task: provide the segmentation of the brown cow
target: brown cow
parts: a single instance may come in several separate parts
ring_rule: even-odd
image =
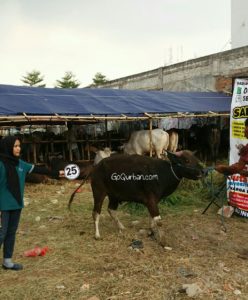
[[[136,202],[144,204],[148,209],[151,219],[151,228],[154,229],[161,218],[159,213],[158,204],[160,200],[174,192],[183,177],[190,179],[197,180],[203,176],[203,170],[197,158],[189,150],[184,150],[173,154],[168,152],[169,161],[136,155],[117,155],[106,158],[96,165],[91,174],[91,183],[94,199],[93,218],[95,225],[95,238],[100,239],[99,226],[99,222],[103,201],[107,195],[109,199],[108,210],[110,216],[114,219],[120,230],[124,227],[115,214],[120,202]]]

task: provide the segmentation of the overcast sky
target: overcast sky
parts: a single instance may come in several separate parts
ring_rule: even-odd
[[[230,0],[115,0],[0,0],[0,84],[6,84],[23,85],[20,79],[27,73],[35,69],[41,72],[48,87],[54,87],[57,79],[61,79],[67,71],[72,71],[81,83],[80,87],[84,87],[92,83],[92,79],[97,72],[101,72],[110,80],[146,71],[174,63],[230,49],[231,25]]]

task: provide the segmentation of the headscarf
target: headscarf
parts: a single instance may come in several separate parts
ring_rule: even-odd
[[[21,193],[20,188],[19,177],[17,173],[16,167],[19,163],[19,158],[14,156],[13,153],[13,148],[15,143],[18,138],[13,136],[8,136],[0,140],[0,160],[4,165],[6,171],[7,183],[7,187],[10,192],[14,197],[19,204],[21,204]]]

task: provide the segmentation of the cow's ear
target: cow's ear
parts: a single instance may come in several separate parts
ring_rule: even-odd
[[[178,159],[178,154],[177,156],[175,152],[173,152],[167,151],[167,156],[171,162],[176,162]]]
[[[173,153],[167,150],[166,149],[166,154],[170,161],[172,159],[173,155]]]
[[[179,157],[181,157],[183,153],[183,151],[176,151],[178,152],[174,152],[174,156],[175,155]]]

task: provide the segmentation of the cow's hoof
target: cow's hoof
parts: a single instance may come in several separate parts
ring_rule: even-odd
[[[159,237],[159,239],[158,243],[163,247],[167,246],[166,245],[166,240],[164,232],[163,235],[162,233]]]
[[[121,224],[117,227],[119,227],[119,231],[127,229],[124,227],[125,226]]]
[[[122,236],[123,236],[123,231],[122,230],[118,230],[118,234]]]
[[[95,236],[95,240],[100,240],[102,238],[99,236]]]
[[[157,227],[156,229],[152,229],[152,235],[151,235],[160,245],[164,247],[166,244],[165,234],[164,230],[160,229],[162,228]]]
[[[118,232],[121,233],[124,231],[124,233],[126,228],[123,226],[122,228],[118,228]]]
[[[160,221],[156,221],[156,225],[160,227],[162,227],[162,222]]]

